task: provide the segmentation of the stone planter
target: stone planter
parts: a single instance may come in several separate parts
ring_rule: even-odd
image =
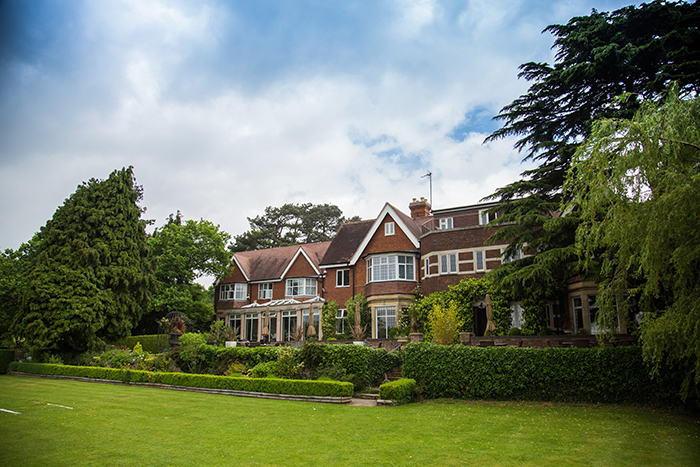
[[[364,346],[365,344],[365,342],[363,341],[353,341],[354,346],[355,345],[359,345]]]
[[[225,347],[236,347],[237,345],[237,341],[225,341]]]

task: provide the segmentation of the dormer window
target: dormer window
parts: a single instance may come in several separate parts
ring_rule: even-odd
[[[479,224],[482,225],[486,225],[498,217],[496,213],[490,213],[489,210],[482,210],[480,211],[479,212]]]
[[[394,235],[395,231],[395,226],[394,222],[388,222],[384,224],[385,230],[385,236],[390,236]]]
[[[452,216],[447,218],[441,218],[439,221],[439,229],[441,230],[452,229],[453,227],[453,220]]]

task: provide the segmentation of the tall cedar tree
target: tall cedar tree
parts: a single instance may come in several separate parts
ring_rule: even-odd
[[[142,211],[138,205],[143,190],[135,184],[132,167],[112,172],[107,181],[92,179],[78,187],[30,242],[19,330],[26,339],[30,349],[54,352],[79,352],[100,347],[104,340],[110,341],[128,336],[145,309],[154,280],[147,258],[146,222],[140,219]]]
[[[566,280],[577,273],[577,256],[574,248],[575,232],[579,222],[576,212],[562,217],[556,214],[562,201],[562,188],[572,157],[581,141],[590,135],[593,121],[604,118],[631,118],[642,102],[657,99],[672,81],[679,82],[681,95],[700,92],[700,3],[654,1],[639,7],[629,6],[611,13],[594,11],[588,16],[572,18],[566,25],[551,25],[544,30],[555,35],[556,61],[554,65],[533,62],[522,64],[519,76],[533,82],[528,92],[503,109],[495,118],[505,122],[504,126],[488,137],[487,141],[514,135],[521,136],[515,146],[526,153],[525,160],[539,161],[539,166],[522,174],[523,178],[500,189],[487,199],[500,201],[499,218],[493,224],[504,226],[492,236],[492,241],[510,241],[506,255],[512,255],[518,247],[536,254],[497,268],[492,275],[501,287],[515,297],[526,297],[531,290],[537,290],[549,297],[555,297],[563,288]]]
[[[340,226],[343,222],[361,220],[356,216],[348,220],[342,215],[342,211],[336,206],[331,204],[313,205],[312,203],[294,204],[287,203],[280,207],[266,207],[264,215],[248,219],[251,229],[240,235],[235,236],[234,241],[229,247],[233,252],[254,250],[299,244],[328,241],[332,239]]]

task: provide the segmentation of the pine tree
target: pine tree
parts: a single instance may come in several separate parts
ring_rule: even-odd
[[[99,347],[105,340],[109,341],[128,336],[145,309],[153,282],[153,275],[147,259],[147,240],[144,221],[140,219],[142,211],[138,204],[142,196],[142,189],[135,184],[132,167],[112,172],[107,180],[92,179],[78,187],[30,242],[19,329],[31,349],[58,352],[78,352]]]

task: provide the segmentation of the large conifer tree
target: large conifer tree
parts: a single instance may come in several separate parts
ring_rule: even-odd
[[[147,261],[147,240],[144,221],[140,219],[142,211],[137,204],[142,195],[141,188],[135,184],[132,167],[112,172],[107,180],[91,180],[79,186],[31,241],[26,272],[26,289],[23,294],[22,317],[18,327],[31,349],[55,352],[77,352],[99,347],[104,340],[112,340],[127,336],[144,311],[153,282],[153,276]]]
[[[564,288],[565,280],[577,273],[577,257],[574,246],[575,232],[579,223],[576,212],[563,216],[556,214],[562,202],[562,187],[574,153],[581,142],[590,135],[593,121],[603,118],[631,118],[642,102],[659,98],[671,82],[679,82],[681,94],[698,93],[700,87],[700,3],[656,1],[638,7],[630,6],[610,13],[593,11],[589,16],[572,18],[566,25],[552,25],[544,30],[555,34],[556,61],[554,65],[531,62],[522,65],[520,76],[533,82],[528,92],[504,108],[496,118],[505,121],[504,126],[489,137],[486,141],[514,135],[520,136],[515,146],[526,153],[525,160],[539,161],[539,166],[523,173],[523,178],[500,189],[488,198],[503,202],[498,208],[501,216],[494,222],[503,226],[492,239],[511,242],[505,255],[514,255],[516,248],[525,248],[536,254],[500,267],[492,273],[499,285],[515,297],[524,298],[532,291],[554,298]]]

